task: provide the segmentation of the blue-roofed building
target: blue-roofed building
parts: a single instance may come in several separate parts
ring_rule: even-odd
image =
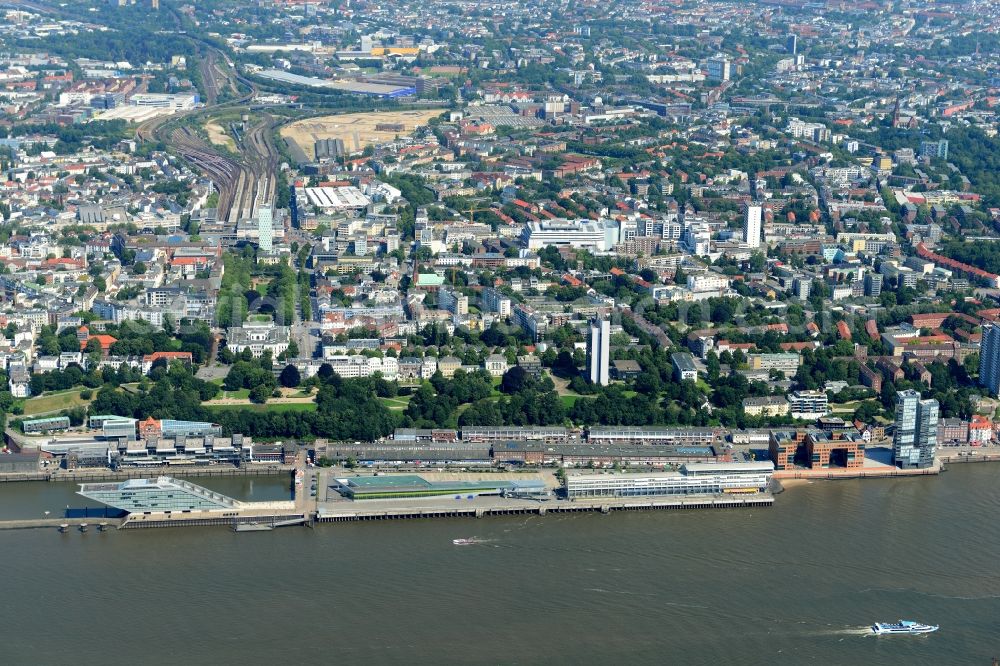
[[[147,249],[141,249],[136,252],[135,262],[139,262],[148,263],[153,261],[156,255],[155,250]]]

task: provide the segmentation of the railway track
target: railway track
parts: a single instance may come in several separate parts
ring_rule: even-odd
[[[266,115],[261,121],[244,132],[240,142],[241,151],[246,161],[245,169],[235,187],[234,203],[228,212],[228,220],[232,225],[242,219],[252,218],[260,206],[273,200],[276,188],[276,184],[274,175],[277,171],[279,155],[274,145],[272,133],[275,127],[275,119]]]
[[[228,57],[216,45],[201,37],[184,32],[184,21],[174,7],[166,5],[164,15],[173,23],[172,28],[177,37],[192,42],[195,46],[203,81],[204,107],[152,119],[138,125],[135,136],[139,142],[158,141],[172,148],[183,158],[211,179],[219,193],[218,216],[233,225],[254,215],[258,206],[273,199],[276,186],[274,175],[278,166],[278,156],[271,133],[276,126],[275,119],[268,115],[259,123],[245,133],[240,142],[241,158],[237,159],[221,154],[180,123],[187,121],[196,121],[231,109],[246,108],[257,93],[257,85],[238,72]],[[34,0],[0,0],[5,5],[20,6],[56,15],[63,15],[68,11],[62,6],[56,6]],[[220,103],[219,98],[230,91],[238,95],[236,99]],[[240,95],[241,86],[247,93]]]
[[[220,217],[229,215],[233,205],[234,195],[243,173],[243,166],[226,157],[219,154],[206,145],[202,139],[183,126],[171,130],[167,141],[181,156],[208,176],[214,183],[219,193],[219,204],[218,208]]]

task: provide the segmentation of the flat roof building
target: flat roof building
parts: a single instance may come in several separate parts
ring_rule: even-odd
[[[827,414],[829,410],[828,397],[825,391],[817,390],[800,390],[790,394],[787,398],[793,418],[812,420],[817,419]]]
[[[579,443],[550,445],[537,441],[493,443],[491,451],[495,464],[515,464],[536,465],[557,464],[565,467],[582,466],[611,467],[617,464],[663,468],[668,465],[695,462],[713,462],[729,458],[720,455],[716,448],[711,446],[659,446],[630,444],[610,445]]]
[[[548,442],[565,440],[567,436],[567,428],[559,426],[468,426],[461,429],[461,437],[463,441],[472,442],[515,441],[540,440]]]
[[[817,430],[810,430],[806,435],[805,442],[808,465],[812,469],[826,469],[839,467],[847,469],[856,469],[863,467],[865,454],[865,443],[859,433],[847,431],[841,432],[828,432]]]
[[[671,355],[671,361],[673,366],[675,379],[678,381],[697,381],[698,374],[693,355],[686,352],[676,352]]]
[[[531,221],[526,223],[522,235],[522,239],[528,249],[535,250],[551,245],[564,246],[600,252],[610,251],[619,241],[620,228],[618,222],[613,220],[601,220],[597,221],[585,220],[552,220],[548,221]]]
[[[137,419],[115,415],[94,415],[89,417],[88,422],[89,427],[94,430],[100,430],[103,437],[110,440],[120,438],[124,438],[132,440],[136,439],[137,435]]]
[[[686,445],[712,445],[719,440],[721,432],[713,428],[652,426],[591,426],[588,431],[587,442],[611,444],[619,443],[646,444]]]
[[[38,419],[34,419],[22,421],[22,428],[24,433],[48,432],[55,430],[62,430],[70,428],[70,419],[66,416],[57,416],[48,418]]]
[[[770,461],[744,463],[690,463],[682,466],[680,472],[669,472],[642,474],[599,473],[595,474],[570,474],[566,476],[566,489],[568,497],[629,497],[671,495],[751,494],[766,491],[775,467]]]
[[[473,497],[485,495],[498,495],[515,494],[520,495],[547,496],[549,491],[541,479],[516,480],[486,479],[474,481],[429,481],[418,475],[383,475],[381,476],[360,476],[335,479],[335,487],[343,496],[353,500],[400,499],[426,497],[442,497],[452,495],[459,497]]]

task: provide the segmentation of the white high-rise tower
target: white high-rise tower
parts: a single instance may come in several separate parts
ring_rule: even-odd
[[[987,388],[991,397],[997,397],[1000,393],[1000,325],[989,322],[983,324],[979,366],[979,382],[981,386]]]
[[[760,246],[761,236],[762,207],[758,206],[748,206],[743,228],[744,242],[750,247],[755,248]]]
[[[914,390],[897,391],[896,414],[894,440],[894,463],[903,469],[932,467],[934,463],[938,432],[939,402],[933,399],[921,399],[921,394]]]
[[[270,253],[273,248],[273,221],[274,213],[272,204],[266,203],[258,207],[257,216],[258,242],[260,250],[266,253]]]
[[[588,350],[588,358],[591,383],[605,385],[609,385],[610,333],[610,322],[606,320],[595,320],[591,320]]]

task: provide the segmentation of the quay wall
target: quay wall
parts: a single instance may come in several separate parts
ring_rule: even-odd
[[[773,474],[773,478],[779,481],[789,479],[820,480],[828,480],[903,477],[937,475],[942,471],[942,461],[938,460],[933,467],[922,469],[903,469],[892,467],[863,468],[846,470],[810,469],[776,470]]]
[[[596,498],[592,500],[561,501],[546,503],[493,504],[489,506],[453,507],[445,505],[413,507],[367,506],[363,503],[351,503],[335,512],[305,513],[290,511],[269,510],[265,507],[213,513],[154,515],[133,514],[121,520],[92,521],[60,518],[0,521],[0,529],[53,528],[64,524],[73,529],[84,523],[95,526],[102,522],[120,529],[217,526],[231,527],[238,523],[268,523],[305,524],[384,520],[396,520],[430,518],[481,518],[489,516],[526,515],[596,512],[608,514],[619,511],[764,508],[772,505],[775,499],[769,492],[752,496],[738,497],[629,498]]]
[[[264,515],[245,515],[233,516],[205,515],[188,517],[173,514],[169,517],[136,515],[127,517],[120,525],[120,529],[165,528],[180,527],[221,526],[232,527],[236,524],[259,523],[279,523],[287,521],[300,521],[308,523],[310,519],[305,514],[288,514]]]
[[[969,455],[946,455],[938,455],[938,460],[943,463],[950,464],[978,463],[995,462],[1000,462],[1000,454]]]
[[[0,483],[34,481],[46,481],[80,483],[125,481],[130,479],[153,478],[163,475],[189,478],[198,477],[246,477],[273,476],[292,473],[295,467],[290,465],[277,466],[217,468],[162,467],[116,471],[99,469],[91,470],[68,471],[64,470],[52,471],[0,473]]]

